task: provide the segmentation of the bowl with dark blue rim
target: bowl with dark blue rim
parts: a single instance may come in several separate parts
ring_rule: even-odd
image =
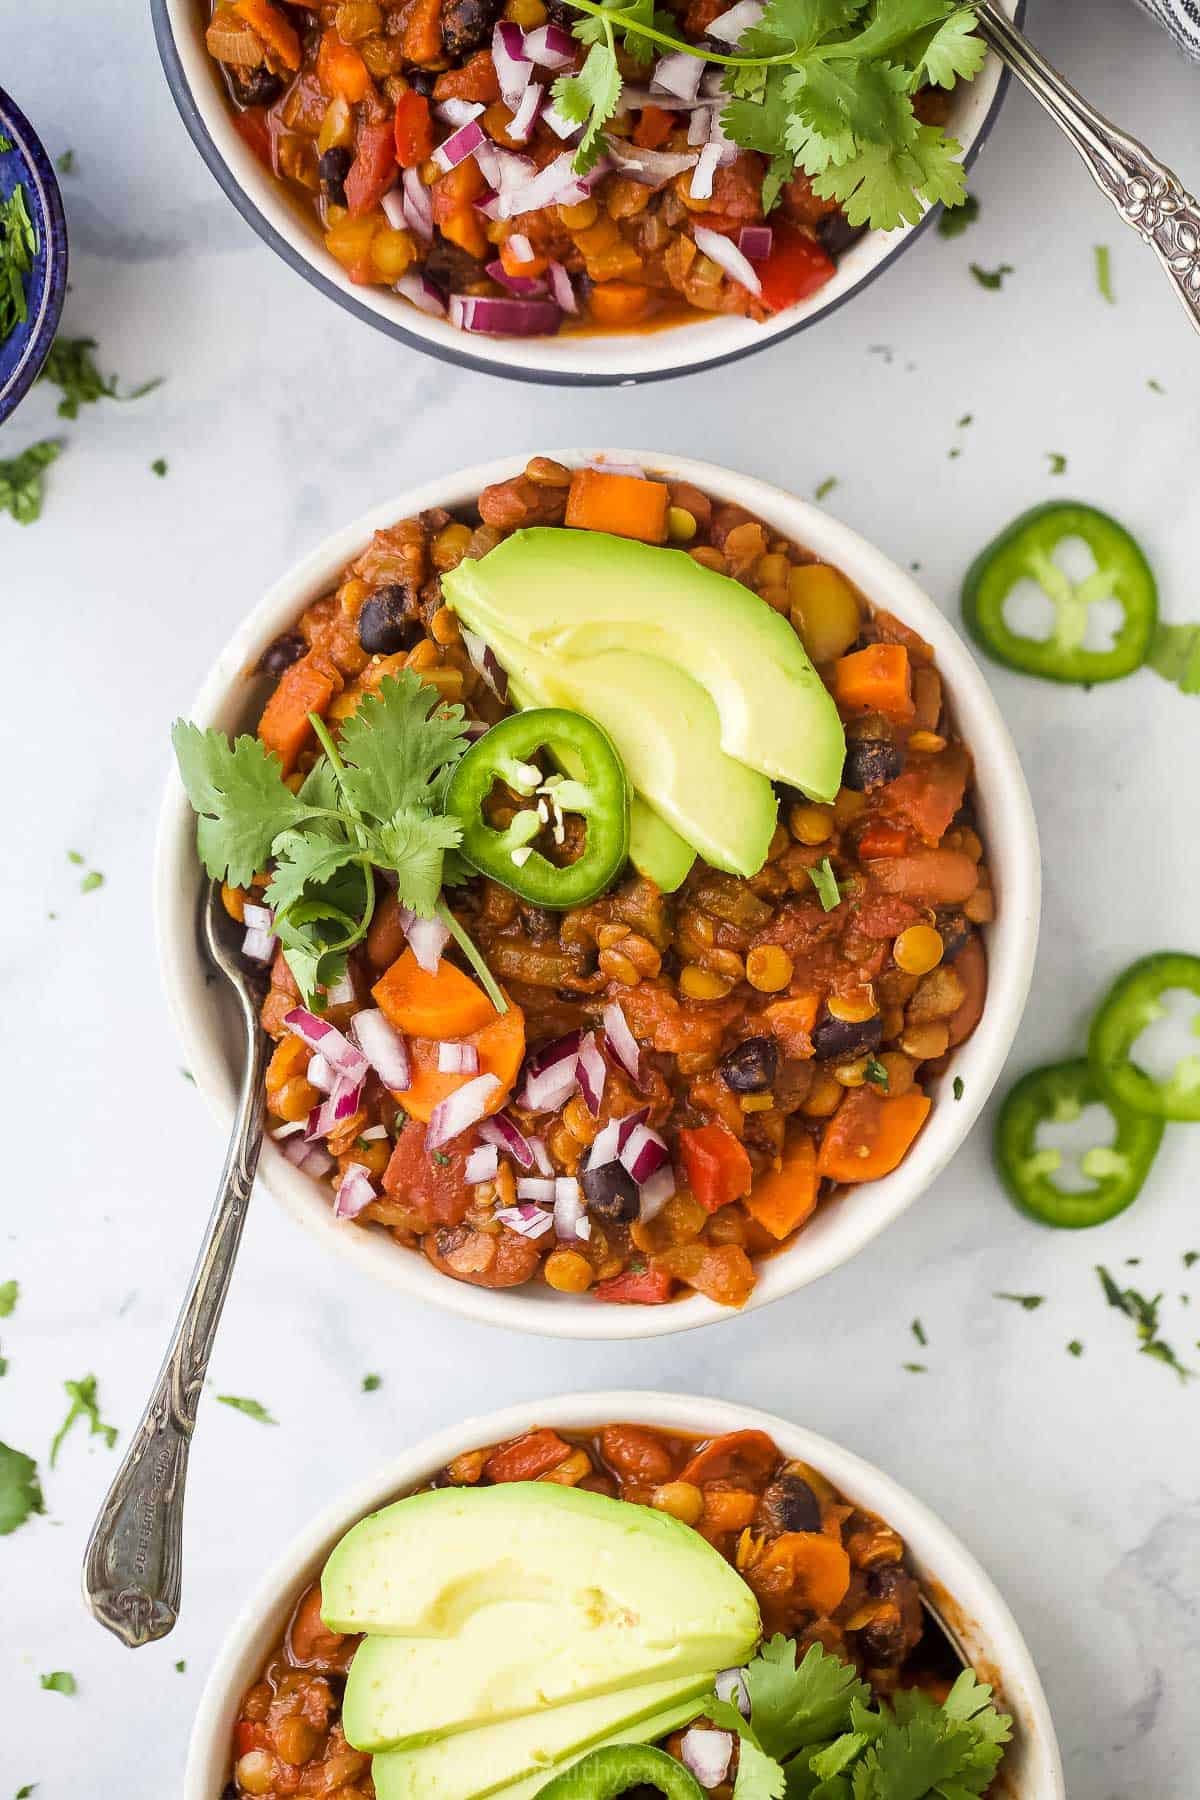
[[[932,207],[919,222],[888,233],[868,232],[842,252],[835,277],[814,295],[763,324],[741,317],[705,317],[650,331],[566,333],[544,337],[493,337],[465,333],[442,318],[426,315],[390,289],[354,285],[325,247],[314,220],[306,217],[238,133],[217,64],[206,52],[204,0],[150,0],[160,56],[177,108],[200,154],[228,198],[257,233],[298,273],[345,310],[410,347],[466,369],[532,382],[580,387],[634,385],[728,365],[810,326],[839,308],[892,264],[937,217],[941,207]],[[1007,73],[992,54],[976,79],[953,90],[948,128],[964,147],[964,163],[972,165],[991,129],[1007,88]],[[1027,0],[999,0],[1005,10],[1019,25]]]
[[[29,270],[22,275],[25,316],[0,344],[0,423],[11,414],[40,372],[58,327],[67,285],[68,255],[66,224],[60,191],[51,162],[28,120],[4,90],[0,91],[0,202],[9,207],[18,188],[35,235]]]

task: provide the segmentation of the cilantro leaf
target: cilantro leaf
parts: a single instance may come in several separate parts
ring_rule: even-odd
[[[85,337],[73,339],[60,335],[54,341],[38,378],[59,387],[63,396],[58,406],[59,417],[77,419],[81,405],[95,403],[104,398],[123,402],[138,399],[161,385],[161,378],[153,379],[122,395],[118,390],[116,376],[105,378],[100,375],[92,353],[98,347],[96,339]]]
[[[273,843],[281,833],[304,818],[310,809],[284,785],[280,762],[256,739],[243,734],[231,745],[224,734],[214,729],[204,731],[180,718],[172,728],[172,741],[189,801],[198,815],[197,839],[200,858],[211,877],[245,887],[270,858]]]
[[[553,101],[558,111],[574,124],[585,127],[572,165],[578,174],[587,173],[595,164],[603,147],[602,129],[615,112],[620,96],[623,81],[610,35],[609,41],[593,43],[578,74],[559,76],[553,87]]]
[[[251,1398],[222,1394],[216,1397],[218,1402],[244,1414],[255,1421],[273,1426],[279,1423],[260,1402]]]
[[[383,1383],[383,1377],[377,1373],[368,1373],[362,1377],[362,1392],[368,1393],[378,1391]]]
[[[38,245],[37,232],[29,213],[24,185],[18,181],[7,198],[0,198],[0,345],[29,317],[24,280],[32,268]]]
[[[34,1514],[44,1513],[45,1509],[36,1464],[32,1459],[0,1440],[0,1535],[8,1535],[24,1523]]]
[[[1013,1292],[995,1291],[993,1297],[1012,1302],[1018,1305],[1027,1311],[1034,1311],[1044,1304],[1045,1297],[1037,1294],[1022,1294]]]
[[[57,439],[44,439],[30,445],[15,458],[0,461],[0,513],[7,511],[20,525],[35,522],[41,515],[44,493],[43,471],[62,454],[63,444]]]
[[[778,1633],[746,1667],[745,1680],[751,1703],[751,1718],[761,1749],[783,1761],[798,1749],[830,1739],[848,1726],[852,1701],[869,1701],[870,1691],[859,1679],[855,1668],[813,1644],[797,1667],[795,1643]]]
[[[100,1415],[97,1378],[91,1373],[77,1380],[65,1380],[63,1386],[71,1403],[64,1421],[52,1442],[49,1458],[51,1469],[55,1466],[59,1449],[77,1420],[84,1417],[88,1423],[90,1436],[101,1436],[109,1449],[113,1448],[119,1435],[118,1428],[103,1422]]]
[[[940,236],[949,238],[960,236],[977,220],[980,210],[980,202],[974,194],[966,193],[958,207],[944,211],[938,222],[937,229]]]
[[[973,261],[970,265],[970,271],[980,286],[992,291],[996,291],[1002,288],[1005,277],[1015,271],[1011,265],[1004,263],[989,271]]]
[[[74,1696],[77,1691],[77,1683],[74,1676],[68,1671],[61,1670],[40,1676],[40,1685],[42,1689],[58,1693],[64,1696]]]
[[[10,1317],[14,1311],[20,1294],[19,1283],[15,1280],[8,1280],[0,1284],[0,1317]]]
[[[927,83],[949,89],[959,80],[970,81],[978,74],[986,60],[987,48],[975,29],[975,16],[969,12],[960,12],[943,21],[925,45],[912,69],[913,87]]]
[[[808,869],[808,875],[817,891],[824,912],[831,912],[841,904],[842,898],[840,887],[829,857],[825,857],[819,864]]]
[[[340,787],[354,806],[383,822],[407,807],[432,804],[431,785],[442,770],[460,758],[468,743],[463,734],[464,713],[461,705],[445,706],[437,689],[421,683],[414,670],[405,670],[397,677],[387,677],[375,694],[366,696],[342,728],[338,750],[346,770],[338,772]]]
[[[1185,1384],[1195,1373],[1180,1363],[1172,1347],[1158,1336],[1159,1312],[1163,1296],[1161,1292],[1151,1300],[1132,1287],[1122,1290],[1105,1267],[1098,1265],[1096,1270],[1108,1303],[1135,1322],[1141,1352],[1173,1369]]]
[[[1174,625],[1160,624],[1157,628],[1148,658],[1148,665],[1167,680],[1175,684],[1186,695],[1200,694],[1200,625]]]
[[[925,203],[957,204],[966,195],[963,168],[956,158],[962,148],[936,127],[919,125],[911,142],[867,144],[843,164],[815,174],[812,187],[818,197],[836,200],[843,205],[849,224],[891,230],[906,222],[916,224],[923,215]]]
[[[739,1747],[739,1763],[733,1800],[783,1800],[789,1791],[786,1772],[775,1759],[767,1755],[749,1737],[742,1735]]]

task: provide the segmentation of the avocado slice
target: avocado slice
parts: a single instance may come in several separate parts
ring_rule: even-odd
[[[498,1791],[494,1800],[535,1800],[543,1791],[549,1779],[571,1767],[577,1759],[589,1751],[613,1745],[631,1743],[653,1744],[680,1727],[688,1724],[698,1715],[695,1701],[680,1703],[634,1725],[615,1733],[601,1742],[573,1752],[552,1768],[521,1778]]]
[[[703,566],[684,553],[602,533],[534,527],[512,534],[480,561],[465,561],[442,578],[448,603],[489,640],[495,629],[562,664],[635,651],[670,662],[705,688],[719,712],[721,746],[729,756],[820,801],[832,801],[838,790],[846,748],[837,708],[788,622],[743,584]]]
[[[535,1482],[476,1489],[441,1489],[408,1497],[357,1523],[334,1550],[321,1576],[322,1616],[331,1629],[347,1634],[369,1633],[352,1661],[344,1698],[344,1729],[353,1746],[370,1751],[417,1743],[643,1684],[702,1674],[745,1660],[758,1639],[758,1603],[740,1575],[701,1536],[668,1515],[589,1492]]]
[[[377,1800],[481,1800],[498,1793],[508,1794],[511,1784],[533,1776],[544,1782],[576,1756],[614,1741],[648,1741],[695,1717],[714,1686],[716,1670],[708,1674],[646,1684],[617,1693],[535,1712],[499,1724],[459,1733],[418,1748],[386,1751],[375,1756],[372,1770]]]
[[[621,756],[630,783],[675,834],[713,866],[746,877],[757,873],[763,866],[777,819],[777,801],[770,781],[722,751],[718,714],[706,690],[671,663],[627,649],[591,658],[565,659],[535,651],[467,610],[461,615],[484,636],[503,667],[510,672],[510,691],[520,696],[519,704],[566,707],[595,719],[609,733]]]
[[[696,851],[633,788],[630,795],[630,835],[629,858],[638,872],[656,884],[663,893],[674,892],[684,881],[696,858]],[[512,703],[522,710],[542,704],[527,690],[522,688],[510,668],[508,697]],[[561,758],[566,773],[579,777],[582,770],[568,766],[570,758]]]

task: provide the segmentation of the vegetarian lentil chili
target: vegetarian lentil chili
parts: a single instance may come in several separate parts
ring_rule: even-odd
[[[394,288],[413,304],[470,332],[521,336],[582,329],[615,333],[702,315],[744,315],[762,321],[810,296],[834,276],[837,256],[859,236],[836,199],[820,199],[802,170],[770,183],[779,194],[768,221],[762,196],[771,158],[727,139],[718,120],[726,102],[714,64],[702,83],[703,61],[678,51],[655,71],[619,49],[611,74],[626,87],[605,127],[602,161],[581,177],[572,166],[579,131],[548,102],[555,77],[579,69],[586,52],[572,32],[582,15],[564,0],[334,0],[300,6],[284,0],[213,0],[205,41],[223,76],[239,134],[321,229],[327,250],[356,284]],[[684,41],[728,52],[750,17],[720,0],[674,0],[666,20]],[[913,74],[913,113],[924,130],[946,122],[950,95],[922,82],[920,66]],[[900,199],[888,223],[915,216]],[[954,198],[953,184],[939,187],[937,198]]]
[[[761,1607],[764,1639],[778,1632],[797,1641],[797,1658],[814,1643],[856,1668],[880,1700],[914,1684],[943,1699],[958,1665],[947,1665],[938,1633],[923,1640],[923,1613],[918,1584],[905,1565],[905,1543],[883,1519],[846,1501],[816,1469],[785,1458],[768,1434],[747,1429],[708,1440],[686,1438],[635,1424],[614,1423],[589,1433],[535,1429],[514,1440],[464,1453],[436,1474],[430,1487],[471,1486],[537,1481],[574,1486],[668,1513],[699,1532],[741,1573]],[[275,1800],[294,1795],[375,1800],[370,1755],[348,1746],[341,1722],[341,1696],[346,1674],[361,1639],[332,1633],[321,1620],[321,1588],[315,1583],[299,1595],[286,1631],[243,1699],[233,1734],[231,1779],[223,1800],[249,1795]],[[732,1761],[726,1781],[709,1790],[715,1800],[730,1800],[737,1764]],[[663,1748],[679,1756],[682,1732],[667,1737]]]
[[[955,734],[931,648],[895,616],[872,608],[840,573],[747,514],[682,482],[625,484],[661,489],[662,528],[702,566],[729,574],[792,624],[839,708],[848,740],[841,784],[831,805],[778,790],[778,819],[761,870],[745,879],[696,861],[676,892],[666,893],[627,863],[605,893],[583,905],[553,911],[482,875],[448,890],[451,922],[470,936],[510,1005],[500,1014],[481,987],[423,941],[437,920],[414,922],[378,876],[370,925],[318,1020],[300,1005],[300,990],[282,951],[275,954],[261,1020],[277,1044],[266,1077],[270,1129],[288,1158],[335,1188],[337,1216],[389,1234],[453,1279],[497,1289],[535,1282],[595,1301],[657,1304],[698,1292],[725,1306],[743,1306],[755,1286],[755,1260],[785,1245],[840,1186],[885,1177],[901,1163],[924,1123],[948,1055],[974,1031],[984,1008],[988,970],[979,928],[993,917],[993,889],[972,812],[970,753]],[[578,496],[619,478],[534,457],[521,475],[494,485],[456,514],[440,507],[380,531],[337,583],[267,650],[260,668],[276,682],[258,729],[296,791],[321,754],[309,714],[337,735],[367,697],[412,670],[436,702],[462,704],[476,734],[509,713],[486,657],[472,656],[440,583],[465,557],[480,559],[519,528],[587,517]],[[265,870],[246,888],[225,887],[227,909],[249,925],[247,952],[271,958]],[[316,1033],[360,1061],[349,1102],[330,1106],[332,1074]],[[488,1100],[435,1134],[428,1122],[467,1087],[491,1077]],[[574,818],[545,853],[568,865],[578,849]],[[498,787],[493,823],[508,824],[521,797]]]

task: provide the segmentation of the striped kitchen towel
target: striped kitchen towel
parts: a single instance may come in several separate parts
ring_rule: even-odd
[[[1140,5],[1166,29],[1178,47],[1193,59],[1200,61],[1200,0],[1140,0]]]

